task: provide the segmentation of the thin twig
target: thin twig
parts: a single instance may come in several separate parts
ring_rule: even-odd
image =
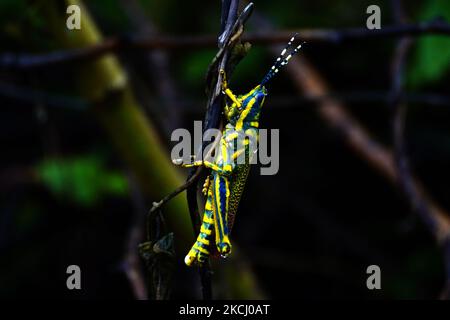
[[[149,224],[153,219],[154,219],[157,213],[158,208],[159,209],[165,204],[173,198],[185,190],[195,182],[196,182],[200,174],[201,173],[200,168],[196,168],[195,174],[191,177],[182,185],[166,196],[158,202],[154,202],[152,207],[149,212],[147,220]]]
[[[113,37],[93,46],[69,50],[58,51],[42,54],[10,53],[5,53],[0,56],[0,69],[13,70],[17,71],[54,66],[95,59],[109,53],[121,51],[162,49],[169,50],[191,49],[207,47],[213,47],[217,45],[217,36],[211,35],[189,36],[157,36],[149,38],[140,36],[128,35],[129,36]],[[278,31],[254,32],[242,37],[242,41],[247,41],[256,44],[272,44],[283,43],[295,32],[299,33],[299,37],[308,42],[320,42],[338,44],[354,41],[367,40],[375,38],[388,38],[406,36],[418,36],[429,34],[450,35],[450,23],[438,18],[429,21],[411,24],[385,26],[381,29],[370,30],[366,28],[328,29],[307,29]]]
[[[175,82],[170,72],[170,58],[167,51],[162,48],[143,52],[145,63],[143,69],[147,76],[151,79],[161,101],[163,106],[161,109],[161,122],[165,133],[170,137],[171,132],[180,126],[180,115],[177,102],[184,99],[179,99]],[[158,37],[159,33],[158,29],[148,15],[146,15],[141,3],[137,0],[122,0],[121,3],[127,14],[140,36],[150,37],[148,38]],[[139,68],[142,68],[142,64],[138,63]],[[137,93],[147,94],[141,92],[142,90]],[[146,99],[145,95],[142,100]]]
[[[297,110],[308,103],[319,103],[331,98],[342,101],[354,103],[369,102],[376,102],[389,103],[391,98],[389,92],[382,91],[357,90],[359,91],[347,91],[330,93],[322,95],[282,96],[272,96],[267,107],[275,110],[278,108]],[[36,95],[42,103],[51,108],[61,108],[82,111],[88,110],[94,107],[94,104],[90,103],[86,100],[78,97],[71,97],[44,91],[36,90],[32,88],[3,83],[0,82],[0,97],[26,105],[34,105]],[[401,92],[401,99],[406,102],[428,106],[450,106],[450,95],[446,95],[434,93],[409,93]],[[200,112],[204,113],[204,107],[201,106],[202,102],[196,99],[184,99],[177,104],[180,108],[179,112]]]
[[[439,222],[430,210],[429,203],[414,185],[414,180],[412,172],[409,165],[404,135],[405,127],[405,122],[407,107],[405,102],[401,99],[403,91],[404,75],[404,71],[409,51],[412,45],[412,39],[409,37],[403,37],[398,41],[393,58],[391,74],[391,100],[390,104],[392,109],[392,131],[394,143],[394,162],[397,173],[397,181],[414,212],[416,212],[422,220],[436,240],[442,251],[444,257],[445,271],[445,284],[441,297],[449,299],[448,294],[450,282],[449,264],[450,251],[448,246],[450,239],[450,228],[446,233],[442,233]],[[400,0],[393,0],[394,17],[397,19],[396,23],[403,23],[407,20]]]
[[[406,103],[401,99],[403,87],[403,71],[408,50],[411,46],[412,42],[410,38],[402,38],[397,45],[392,65],[392,92],[390,104],[391,105],[393,118],[392,127],[394,146],[394,162],[396,167],[398,183],[412,207],[419,215],[435,237],[439,240],[443,236],[436,233],[439,231],[437,224],[438,223],[429,210],[428,205],[421,195],[415,187],[413,177],[410,169],[405,145],[404,132],[406,112]]]
[[[143,222],[145,218],[145,204],[144,197],[135,178],[131,172],[128,175],[128,182],[129,180],[131,198],[133,206],[133,217],[126,242],[123,262],[124,270],[133,292],[136,299],[141,300],[148,300],[148,293],[145,284],[144,276],[142,272],[139,255],[138,256],[137,249],[139,244],[143,238]]]
[[[391,99],[390,92],[384,91],[350,91],[346,92],[339,92],[322,95],[311,95],[293,96],[289,95],[271,96],[270,102],[265,107],[273,111],[280,110],[284,112],[294,112],[303,108],[316,108],[318,103],[324,102],[329,99],[333,99],[345,102],[357,104],[362,103],[389,103]],[[430,93],[403,93],[400,98],[406,102],[416,104],[423,107],[427,106],[450,107],[450,96]],[[201,105],[201,101],[194,99],[187,99],[180,103],[183,112],[190,113],[203,113],[204,109]],[[357,105],[357,107],[366,108],[370,107],[370,105]]]
[[[7,83],[0,83],[0,96],[4,98],[14,100],[23,103],[33,105],[37,100],[44,104],[48,107],[61,108],[77,110],[87,110],[91,105],[85,100],[75,97],[71,97],[50,93],[43,91],[38,90],[28,87],[23,87]]]
[[[333,128],[341,135],[343,139],[360,157],[364,159],[385,176],[392,183],[397,184],[398,176],[393,153],[370,135],[368,131],[348,112],[340,101],[333,98],[322,100],[316,110],[326,123]],[[293,58],[287,68],[287,70],[293,80],[299,91],[315,96],[323,96],[328,94],[330,90],[324,79],[312,65],[308,63],[305,56]],[[450,219],[448,213],[432,200],[418,180],[411,176],[411,187],[414,191],[426,204],[430,217],[436,226],[436,231],[434,234],[437,238],[439,243],[444,243],[449,247]],[[264,31],[266,28],[272,28],[269,22],[260,15],[257,15],[251,20],[257,22],[257,27]],[[273,51],[276,55],[281,48],[273,47]],[[446,256],[445,259],[450,262],[450,257]]]
[[[152,207],[149,212],[148,221],[152,221],[155,217],[157,210],[163,206],[169,201],[180,193],[188,188],[196,182],[200,176],[202,172],[202,167],[194,167],[194,174],[187,179],[185,183],[166,196],[158,202],[154,202]],[[220,140],[221,139],[217,139],[212,143],[211,147],[206,154],[204,158],[207,159],[211,158],[213,152],[216,148]]]

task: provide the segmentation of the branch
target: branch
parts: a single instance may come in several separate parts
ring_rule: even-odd
[[[69,109],[79,111],[86,111],[96,106],[83,98],[61,95],[50,92],[38,90],[28,87],[19,86],[0,82],[0,97],[26,105],[34,105],[36,100],[41,102],[48,107]],[[298,110],[299,107],[315,107],[305,103],[318,103],[331,98],[342,101],[354,103],[371,102],[381,102],[386,104],[390,102],[391,98],[388,91],[376,91],[360,90],[358,91],[348,91],[329,93],[321,96],[317,95],[299,96],[271,96],[271,103],[267,107],[273,110],[282,109],[292,109],[292,111]],[[400,98],[407,103],[412,103],[430,106],[450,106],[450,95],[446,95],[431,93],[408,93],[402,92]],[[204,107],[201,106],[202,101],[195,99],[184,99],[178,103],[181,113],[204,113]]]
[[[84,100],[90,105],[93,116],[97,118],[102,125],[119,155],[135,176],[138,183],[146,197],[153,199],[160,199],[183,183],[183,179],[172,163],[165,147],[161,142],[151,120],[145,116],[132,91],[127,75],[116,57],[110,54],[77,69],[81,94]],[[80,0],[66,0],[66,4],[76,4],[82,7],[83,17],[81,21],[82,29],[69,35],[64,28],[54,27],[64,25],[65,21],[65,6],[57,6],[55,0],[48,6],[41,6],[56,41],[70,51],[80,47],[93,47],[102,42],[102,37],[88,11]],[[187,250],[193,239],[189,227],[188,209],[182,197],[178,196],[167,204],[165,212],[169,226],[176,236],[176,250],[180,252]],[[249,281],[249,268],[230,266],[231,270],[226,275],[226,282],[237,282],[242,289],[243,295],[233,297],[247,299],[257,297],[259,291],[254,281]]]
[[[111,38],[97,44],[75,49],[58,51],[44,54],[25,54],[5,53],[0,56],[0,69],[13,70],[18,71],[62,65],[74,62],[80,62],[95,59],[109,53],[116,53],[120,51],[161,49],[170,50],[183,50],[217,46],[217,36],[213,35],[189,36],[178,37],[174,36],[155,36],[150,38],[146,37],[128,35],[124,36]],[[307,29],[280,31],[252,32],[242,37],[242,41],[257,44],[274,44],[283,43],[295,32],[299,33],[299,37],[308,42],[320,42],[338,44],[380,38],[392,38],[404,36],[418,36],[434,34],[443,35],[450,35],[450,24],[440,19],[434,19],[426,22],[411,24],[386,26],[381,29],[370,30],[366,28],[351,28],[338,30],[330,29]]]
[[[195,182],[197,181],[201,172],[198,167],[195,171],[194,175],[193,175],[189,178],[187,180],[184,184],[174,190],[174,191],[167,195],[158,202],[154,202],[153,205],[148,214],[147,221],[147,230],[149,230],[150,229],[148,224],[152,221],[153,221],[157,214],[158,210],[162,208],[165,204],[171,200],[179,194],[185,190]]]
[[[219,50],[208,69],[206,80],[206,91],[208,95],[207,106],[207,110],[204,121],[204,131],[213,128],[218,128],[222,126],[221,121],[221,116],[224,101],[222,97],[222,75],[219,70],[225,70],[231,78],[231,67],[230,65],[231,51],[239,40],[243,30],[243,26],[252,12],[253,4],[251,3],[247,5],[239,16],[237,16],[237,11],[239,0],[222,0],[222,8],[221,21],[222,29],[218,41]],[[189,186],[187,190],[187,197],[190,214],[195,237],[199,231],[199,221],[201,220],[197,201],[197,183]],[[199,268],[201,280],[203,297],[206,301],[212,299],[212,292],[210,262],[208,258],[207,261]],[[199,169],[191,169],[188,179],[190,179],[196,174],[200,175],[203,169],[201,166]],[[197,158],[201,158],[208,143],[203,143],[200,150]],[[199,181],[196,178],[195,182]]]
[[[59,95],[54,94],[42,91],[27,87],[21,87],[7,83],[0,83],[0,96],[4,98],[12,100],[31,105],[35,105],[36,101],[42,102],[45,106],[49,107],[60,108],[62,107],[67,109],[78,110],[87,110],[91,105],[85,100],[78,98]]]
[[[394,145],[394,162],[396,170],[398,184],[414,212],[417,213],[436,240],[441,247],[444,256],[445,274],[445,283],[442,298],[449,299],[450,287],[450,249],[449,245],[450,241],[450,229],[448,225],[446,231],[437,216],[430,209],[429,200],[424,197],[423,192],[420,192],[415,184],[412,172],[410,168],[405,143],[404,133],[405,129],[405,121],[407,108],[406,104],[402,99],[404,76],[404,71],[406,64],[408,53],[412,45],[412,39],[409,37],[404,37],[398,41],[393,58],[391,74],[391,99],[390,103],[392,110],[392,130]],[[400,0],[393,0],[395,16],[400,23],[406,20],[406,18]],[[448,224],[448,216],[446,216]]]
[[[242,25],[248,17],[249,13],[253,5],[249,4],[244,10],[238,18],[236,18],[238,4],[238,0],[224,0],[223,2],[221,23],[224,28],[219,39],[219,50],[208,70],[207,80],[208,102],[208,108],[205,117],[205,130],[209,128],[218,128],[220,124],[220,116],[223,106],[223,99],[221,99],[221,90],[222,76],[219,71],[222,69],[229,70],[228,63],[229,55],[237,39],[242,31]],[[197,201],[197,182],[204,168],[200,167],[192,169],[185,184],[181,186],[158,202],[154,203],[147,217],[147,233],[161,207],[181,192],[187,189],[187,193],[190,216],[195,237],[199,231],[199,224],[200,218]],[[203,300],[212,300],[212,288],[209,258],[199,269],[202,289]],[[206,145],[204,144],[199,151],[202,155]],[[216,140],[213,144],[217,144],[220,140]],[[148,233],[147,238],[151,239]]]
[[[180,115],[178,106],[178,102],[184,100],[179,97],[175,83],[170,73],[170,62],[168,54],[165,49],[157,49],[147,52],[141,52],[145,54],[144,59],[145,63],[143,67],[141,61],[136,62],[134,66],[144,71],[145,75],[152,80],[152,84],[156,91],[163,107],[152,111],[160,113],[161,121],[166,136],[170,137],[171,132],[180,126]],[[158,36],[159,32],[153,22],[143,9],[141,3],[137,0],[121,0],[121,4],[133,25],[137,30],[140,36],[152,38]],[[146,94],[148,87],[146,85],[144,90],[136,91],[141,95],[140,100],[144,102],[149,99]]]
[[[148,293],[145,284],[145,279],[142,273],[142,269],[137,249],[144,237],[143,234],[143,222],[145,215],[145,204],[144,197],[134,176],[130,173],[128,177],[130,188],[131,198],[134,210],[130,229],[126,240],[125,251],[123,260],[124,270],[133,292],[136,299],[141,300],[148,300]]]
[[[393,155],[389,150],[371,136],[346,110],[339,100],[331,98],[321,102],[317,109],[323,120],[336,130],[356,153],[368,162],[388,179],[393,183],[397,183],[397,173]],[[316,95],[324,95],[329,91],[328,86],[320,74],[304,59],[295,58],[288,66],[288,71],[297,86],[299,90]],[[416,179],[411,179],[412,186],[423,199],[427,199],[429,210],[438,227],[436,235],[441,242],[450,230],[450,220],[447,213],[429,198],[422,186]]]
[[[337,131],[347,144],[362,158],[372,165],[372,167],[380,172],[393,184],[397,184],[399,178],[395,162],[393,153],[371,136],[363,126],[354,118],[347,111],[340,101],[333,98],[329,98],[320,102],[317,108],[319,114],[327,124]],[[314,96],[322,96],[327,95],[330,91],[329,87],[325,80],[311,64],[307,62],[304,56],[293,58],[287,68],[287,70],[299,91]],[[449,234],[450,234],[450,218],[447,212],[435,203],[426,192],[420,182],[412,176],[410,178],[410,187],[418,198],[423,199],[423,205],[426,205],[429,216],[427,219],[431,219],[436,227],[433,233],[438,243],[446,246],[450,246]],[[258,21],[258,28],[262,29],[271,27],[267,20],[258,15],[253,21]],[[273,46],[272,50],[276,55],[281,48]],[[445,259],[450,261],[448,254]],[[445,268],[450,269],[448,265]]]

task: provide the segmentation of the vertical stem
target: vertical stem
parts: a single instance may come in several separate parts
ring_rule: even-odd
[[[208,106],[204,123],[204,131],[213,128],[219,128],[221,115],[223,108],[223,100],[221,96],[221,77],[218,72],[222,68],[226,70],[228,65],[229,53],[230,48],[226,48],[226,41],[230,35],[237,18],[237,11],[240,0],[222,0],[221,19],[221,33],[218,39],[218,46],[221,50],[224,47],[225,51],[219,62],[208,71],[214,73],[206,78],[212,82],[206,84],[208,95]],[[197,183],[195,183],[187,189],[187,193],[190,215],[195,236],[199,231],[199,224],[200,218],[197,200]],[[201,283],[203,300],[212,300],[212,291],[211,266],[208,258],[205,263],[199,267],[199,272]],[[201,168],[191,170],[188,179],[194,175],[197,170],[204,170]],[[202,156],[205,148],[207,144],[203,144],[199,155]]]
[[[125,72],[113,54],[107,54],[96,60],[84,63],[79,69],[80,77],[80,90],[84,98],[94,105],[93,114],[103,126],[106,132],[119,154],[135,176],[138,183],[144,193],[152,199],[160,199],[183,184],[183,179],[171,162],[169,155],[161,141],[152,122],[146,117],[134,96]],[[79,0],[68,0],[61,2],[55,0],[47,2],[41,7],[55,37],[63,47],[70,49],[78,49],[97,45],[103,41],[101,35],[83,2]],[[192,239],[192,234],[189,228],[188,208],[183,197],[179,194],[169,202],[165,208],[169,226],[174,231],[176,248],[181,252],[187,251]],[[66,7],[72,4],[78,5],[81,9],[81,30],[68,31],[65,23],[66,13]],[[239,281],[249,271],[234,268],[228,281]],[[257,295],[257,285],[253,283],[245,283],[246,291],[249,295],[242,298],[250,298]],[[204,284],[206,297],[211,297],[210,275],[206,274]]]

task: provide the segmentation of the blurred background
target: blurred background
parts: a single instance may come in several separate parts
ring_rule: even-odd
[[[249,53],[237,67],[229,81],[234,93],[245,93],[257,84],[272,64],[277,52],[269,50],[273,44],[284,44],[295,29],[307,42],[298,58],[272,82],[261,119],[261,127],[280,129],[280,170],[275,176],[262,176],[257,165],[251,171],[231,237],[236,250],[229,259],[213,261],[213,298],[332,299],[432,299],[444,297],[450,266],[449,241],[450,143],[450,98],[449,93],[450,37],[429,32],[415,33],[406,47],[402,46],[399,35],[338,39],[331,34],[351,27],[366,32],[367,6],[375,4],[381,8],[381,31],[403,24],[411,26],[439,17],[441,25],[450,19],[450,2],[445,0],[403,1],[403,6],[397,1],[285,0],[281,1],[255,1],[255,11],[245,27],[244,36],[256,39]],[[0,0],[0,137],[2,147],[0,173],[0,296],[4,298],[117,298],[130,299],[151,297],[145,285],[146,270],[138,255],[137,245],[144,240],[145,216],[151,205],[183,183],[188,172],[170,164],[171,132],[176,128],[193,129],[193,121],[205,118],[205,78],[207,67],[217,51],[216,39],[220,31],[221,1],[129,0],[49,1]],[[201,298],[198,270],[185,267],[182,260],[194,240],[184,192],[163,208],[168,232],[173,230],[176,258],[171,298]],[[75,263],[82,271],[82,290],[68,290],[66,268]],[[81,5],[81,30],[66,29],[67,5]],[[366,268],[373,264],[380,266],[382,290],[368,290]],[[393,133],[396,119],[404,122],[404,139],[396,145]],[[399,175],[395,172],[405,160],[410,166]],[[144,39],[145,45],[130,48],[135,39]],[[396,113],[398,103],[407,113]],[[402,85],[394,85],[399,76]]]

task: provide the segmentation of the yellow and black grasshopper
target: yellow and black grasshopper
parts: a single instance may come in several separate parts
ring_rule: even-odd
[[[194,244],[185,258],[185,263],[189,266],[195,263],[202,264],[210,254],[211,246],[215,243],[218,253],[224,258],[232,252],[229,236],[237,209],[248,174],[253,154],[256,152],[259,135],[258,131],[260,114],[267,92],[265,85],[279,72],[279,68],[287,64],[289,60],[301,47],[303,43],[288,53],[294,41],[295,35],[290,40],[261,82],[253,89],[245,95],[235,96],[228,87],[224,70],[220,70],[223,76],[222,88],[223,94],[231,100],[231,105],[226,104],[224,111],[227,121],[219,142],[218,150],[212,162],[206,159],[194,161],[190,164],[183,164],[178,158],[174,163],[185,167],[204,166],[212,170],[211,174],[206,180],[203,191],[207,197],[200,232]],[[212,239],[213,232],[215,236],[214,243]]]

